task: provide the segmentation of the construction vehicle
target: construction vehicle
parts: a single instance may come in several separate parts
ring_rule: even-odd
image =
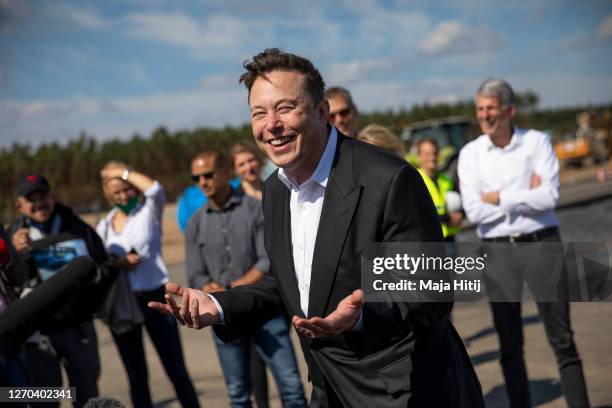
[[[555,145],[555,152],[561,164],[567,167],[575,166],[580,167],[591,162],[598,164],[608,159],[609,150],[606,144],[607,133],[601,129],[594,129],[591,125],[592,119],[592,115],[586,112],[582,112],[577,117],[578,128],[576,132],[567,134],[559,141]]]

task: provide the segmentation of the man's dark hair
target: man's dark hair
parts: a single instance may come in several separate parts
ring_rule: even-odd
[[[192,163],[199,159],[214,158],[215,168],[220,169],[229,168],[229,163],[227,157],[221,150],[214,148],[206,148],[199,153],[192,161]]]
[[[325,92],[324,97],[329,100],[336,97],[342,97],[346,101],[349,106],[354,107],[353,99],[349,91],[345,88],[338,86],[328,88]]]
[[[267,80],[266,74],[276,70],[283,71],[297,72],[304,76],[307,91],[315,105],[319,104],[324,98],[324,94],[325,84],[320,73],[309,60],[300,56],[293,54],[284,52],[277,48],[269,48],[253,57],[252,61],[246,60],[243,65],[246,71],[239,79],[240,83],[244,83],[249,93],[249,98],[253,84],[258,77],[262,77]]]

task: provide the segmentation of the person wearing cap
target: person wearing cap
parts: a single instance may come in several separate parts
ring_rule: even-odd
[[[62,386],[60,361],[64,366],[71,387],[76,387],[78,399],[74,406],[81,407],[88,399],[98,395],[97,383],[100,372],[97,337],[91,317],[72,303],[59,313],[49,317],[49,324],[39,332],[43,337],[36,336],[27,343],[24,354],[31,386]],[[35,286],[42,281],[40,270],[31,254],[32,244],[40,240],[63,234],[69,234],[83,241],[89,256],[100,266],[108,260],[102,242],[94,230],[77,216],[69,207],[57,202],[48,182],[42,175],[33,173],[25,176],[18,181],[16,207],[21,215],[12,226],[10,233],[12,244],[28,265],[30,280],[28,284],[35,291]]]

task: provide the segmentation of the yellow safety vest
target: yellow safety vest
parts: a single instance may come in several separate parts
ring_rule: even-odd
[[[442,173],[437,173],[436,182],[431,178],[427,174],[423,169],[419,168],[418,170],[422,177],[436,207],[439,216],[443,216],[447,214],[447,211],[445,195],[447,191],[451,191],[454,186],[453,180]],[[455,235],[459,232],[460,228],[458,227],[448,227],[445,223],[441,223],[444,238]]]

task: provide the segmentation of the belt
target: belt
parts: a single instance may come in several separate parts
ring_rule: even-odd
[[[482,242],[535,242],[543,240],[543,239],[551,236],[558,235],[558,227],[549,227],[525,234],[515,234],[508,236],[497,237],[491,238],[482,238]]]

